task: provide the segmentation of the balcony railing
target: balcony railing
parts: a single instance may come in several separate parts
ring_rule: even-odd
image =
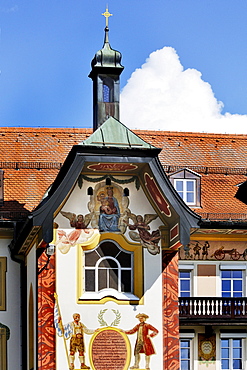
[[[244,319],[247,321],[247,297],[235,298],[213,297],[179,297],[179,317],[183,319],[207,319],[226,320],[239,320]]]

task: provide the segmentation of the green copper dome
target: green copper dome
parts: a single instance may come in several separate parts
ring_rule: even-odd
[[[107,25],[105,28],[105,36],[103,48],[96,52],[96,53],[91,63],[92,70],[89,76],[90,78],[93,73],[94,69],[97,69],[97,73],[98,73],[98,69],[105,68],[114,68],[115,72],[115,74],[120,74],[124,68],[121,64],[121,60],[122,56],[120,52],[115,50],[111,48],[109,41],[109,35],[108,37],[109,29]]]

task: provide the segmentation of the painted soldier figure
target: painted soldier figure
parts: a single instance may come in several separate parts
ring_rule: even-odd
[[[146,367],[146,370],[150,370],[150,356],[156,353],[155,352],[155,351],[152,343],[150,338],[154,337],[158,334],[158,330],[151,325],[145,322],[149,317],[149,316],[143,313],[141,313],[135,316],[138,318],[140,322],[140,323],[136,325],[133,329],[126,331],[123,332],[126,334],[133,334],[137,332],[137,339],[135,345],[134,354],[135,358],[135,362],[133,366],[129,368],[132,369],[139,369],[140,358],[140,354],[143,353],[145,354]],[[150,335],[149,331],[151,331]]]

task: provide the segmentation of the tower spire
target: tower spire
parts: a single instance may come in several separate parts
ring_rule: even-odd
[[[104,31],[105,31],[104,44],[101,50],[96,53],[91,63],[92,69],[89,76],[93,81],[93,127],[95,131],[102,123],[111,116],[119,120],[119,101],[120,89],[119,76],[124,68],[121,64],[121,53],[111,48],[109,41],[109,17],[113,15],[109,11],[107,5],[106,11],[102,14],[105,18],[106,25]]]

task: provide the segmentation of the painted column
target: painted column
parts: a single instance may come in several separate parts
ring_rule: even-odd
[[[174,251],[166,250],[162,250],[162,270],[163,292],[163,360],[163,370],[179,370],[179,319],[178,296],[178,252]]]
[[[38,276],[38,346],[37,350],[38,354],[38,370],[50,370],[56,368],[56,359],[55,352],[56,336],[54,324],[54,303],[55,281],[55,255],[52,255],[46,270],[45,268]],[[47,257],[44,251],[38,261],[38,267],[39,271],[47,262]]]

